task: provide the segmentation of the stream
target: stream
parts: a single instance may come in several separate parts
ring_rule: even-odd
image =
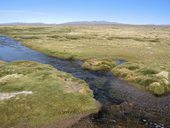
[[[92,90],[94,94],[94,98],[100,102],[102,106],[100,111],[96,114],[92,114],[82,119],[76,124],[71,127],[74,128],[115,128],[119,127],[134,128],[170,128],[170,95],[165,96],[161,97],[156,97],[149,93],[144,91],[142,91],[122,80],[114,76],[113,76],[111,72],[105,73],[97,72],[93,72],[82,69],[81,65],[84,62],[78,60],[72,61],[61,59],[54,57],[49,56],[39,52],[33,50],[24,46],[19,42],[7,37],[0,35],[0,59],[9,62],[14,61],[25,60],[34,61],[42,63],[51,65],[59,70],[72,74],[73,76],[81,79],[87,82]],[[118,64],[122,64],[124,62],[121,60],[119,60]]]

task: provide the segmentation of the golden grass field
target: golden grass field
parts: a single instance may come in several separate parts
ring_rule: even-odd
[[[0,34],[2,34],[13,37],[17,40],[21,41],[22,44],[27,46],[31,48],[45,53],[54,56],[62,58],[71,59],[78,59],[82,60],[86,62],[83,66],[85,69],[99,71],[97,70],[112,71],[116,75],[129,81],[134,84],[151,92],[157,95],[167,94],[170,90],[170,79],[169,75],[170,69],[170,27],[162,26],[141,26],[119,25],[97,25],[95,26],[5,26],[0,26]],[[124,59],[129,63],[118,66],[114,68],[115,64],[114,62],[119,59]],[[135,67],[137,64],[137,68],[128,68],[131,67]]]

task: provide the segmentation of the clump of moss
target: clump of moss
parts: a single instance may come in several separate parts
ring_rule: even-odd
[[[92,59],[88,59],[90,60],[86,60],[82,66],[83,68],[88,70],[95,71],[102,71],[106,72],[111,70],[112,68],[116,66],[116,65],[114,61],[102,60]]]
[[[157,81],[156,77],[148,76],[141,76],[140,79],[135,80],[135,82],[145,87],[146,87],[152,83],[154,82],[158,82]],[[138,75],[138,74],[137,73],[137,75]]]
[[[148,68],[140,68],[142,69],[138,70],[139,73],[145,75],[151,75],[156,74],[160,71],[154,69]]]
[[[153,92],[155,95],[159,96],[164,94],[165,93],[165,89],[164,86],[163,86],[158,82],[153,82],[153,83],[149,85],[149,91]]]
[[[32,128],[47,127],[52,125],[55,126],[61,125],[61,122],[69,118],[76,117],[81,115],[85,115],[99,111],[97,109],[96,102],[91,91],[86,83],[82,80],[75,78],[71,75],[57,70],[51,66],[34,62],[22,61],[18,62],[14,62],[5,64],[0,67],[0,93],[4,95],[9,94],[26,91],[32,92],[32,94],[28,95],[21,94],[6,100],[0,100],[0,127],[27,127]]]
[[[164,71],[163,73],[162,71],[160,72],[159,70],[148,67],[145,67],[144,65],[133,63],[126,63],[121,65],[120,65],[112,69],[112,73],[117,76],[123,78],[128,81],[137,85],[140,87],[145,89],[149,91],[154,94],[154,95],[159,96],[163,95],[169,92],[170,90],[170,86],[168,78],[168,73]]]
[[[129,77],[130,78],[131,76],[135,76],[134,75],[133,71],[130,70],[126,68],[120,68],[118,71],[118,68],[114,68],[113,67],[112,72],[114,72],[114,75],[122,77]]]

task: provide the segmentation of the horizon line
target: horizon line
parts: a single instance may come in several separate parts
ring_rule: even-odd
[[[14,22],[4,22],[0,23],[0,25],[20,24],[37,24],[52,25],[62,25],[66,24],[79,25],[83,24],[85,25],[89,23],[90,26],[90,23],[95,25],[95,21],[97,25],[115,25],[113,24],[117,25],[115,24],[120,25],[120,24],[123,25],[148,25],[163,26],[169,26],[170,24],[170,23],[166,24],[162,24],[150,23],[139,23],[141,24],[137,23],[128,23],[116,22],[112,21],[96,20],[90,20],[84,21],[86,20],[79,20],[81,21],[76,21],[60,22],[61,23],[53,22],[54,23],[46,22],[22,22],[18,21]]]

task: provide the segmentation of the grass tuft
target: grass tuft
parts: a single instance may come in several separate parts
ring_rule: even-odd
[[[160,77],[160,75],[165,74],[166,74],[167,77],[167,72],[163,71],[164,72],[161,72],[157,69],[149,68],[139,64],[136,68],[136,63],[127,63],[120,65],[112,69],[112,73],[117,76],[123,78],[128,81],[135,84],[139,87],[149,91],[154,94],[154,95],[159,96],[166,94],[169,92],[170,92],[170,87],[169,80],[164,77]]]
[[[82,66],[83,68],[88,70],[95,71],[101,71],[105,72],[110,71],[114,66],[115,68],[116,63],[115,65],[115,62],[111,61],[103,60],[89,59],[91,60],[86,60]]]

